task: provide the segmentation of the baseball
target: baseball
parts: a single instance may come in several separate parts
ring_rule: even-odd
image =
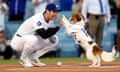
[[[57,61],[57,66],[61,66],[62,64],[63,63],[59,61],[58,63]]]

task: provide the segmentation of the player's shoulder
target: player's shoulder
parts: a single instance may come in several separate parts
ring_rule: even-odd
[[[38,14],[34,14],[33,17],[41,17],[42,14],[40,13],[36,13]]]
[[[39,14],[35,14],[29,18],[28,19],[28,20],[33,21],[41,21],[42,18],[40,17],[43,15]]]

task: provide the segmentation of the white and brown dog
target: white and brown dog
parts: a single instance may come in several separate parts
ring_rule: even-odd
[[[95,41],[89,36],[85,28],[84,18],[82,14],[78,13],[75,13],[74,15],[73,13],[70,19],[70,22],[63,14],[63,22],[66,29],[66,31],[67,33],[72,35],[76,43],[80,44],[80,46],[84,49],[86,53],[86,57],[90,60],[92,61],[92,65],[88,66],[91,67],[100,67],[101,63],[101,59],[106,62],[110,62],[114,60],[115,58],[115,50],[113,47],[112,52],[107,52],[105,51],[97,45]]]

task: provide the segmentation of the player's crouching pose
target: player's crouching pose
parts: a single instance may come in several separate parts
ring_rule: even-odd
[[[49,3],[46,7],[45,11],[43,12],[45,13],[40,13],[36,15],[33,16],[25,21],[19,28],[15,34],[11,42],[11,45],[14,50],[18,51],[22,51],[22,53],[20,59],[20,64],[25,67],[29,67],[38,66],[38,67],[45,66],[45,64],[39,61],[39,57],[46,53],[56,46],[56,45],[58,42],[58,37],[55,35],[58,30],[59,30],[62,25],[62,17],[60,17],[58,24],[56,27],[51,27],[53,23],[53,22],[55,19],[56,18],[58,9],[54,3]],[[55,41],[51,39],[53,37],[57,39]]]

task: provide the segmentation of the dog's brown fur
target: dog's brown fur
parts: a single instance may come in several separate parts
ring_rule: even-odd
[[[81,13],[73,13],[71,18],[70,21],[74,24],[79,21],[82,21],[80,20],[85,18],[83,16]]]
[[[94,45],[93,48],[93,53],[95,56],[99,55],[100,56],[103,50],[102,51],[102,47],[101,49],[98,45]],[[92,45],[94,42],[93,41],[89,41],[88,44]]]
[[[73,14],[72,15],[70,20],[73,24],[77,24],[75,23],[82,20],[80,19],[84,19],[83,15],[80,13],[75,13]],[[94,45],[93,48],[93,54],[96,55],[94,56],[101,55],[102,51],[103,51],[102,48],[101,49],[98,45]],[[89,41],[88,44],[91,45],[95,42],[92,41]]]
[[[100,56],[101,55],[103,50],[101,50],[103,49],[96,45],[94,46],[93,47],[93,53],[96,57],[97,55]]]

